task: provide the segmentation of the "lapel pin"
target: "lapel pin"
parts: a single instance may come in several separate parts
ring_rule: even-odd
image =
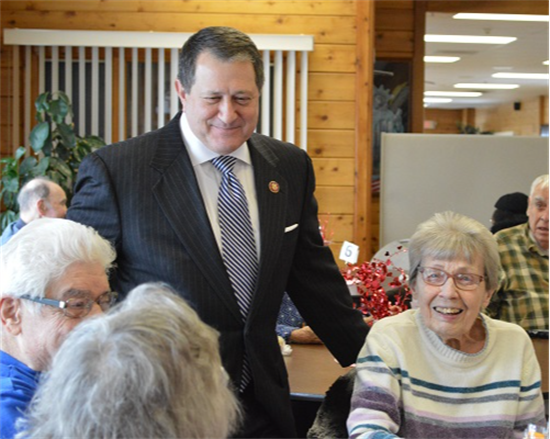
[[[280,189],[280,184],[275,181],[271,181],[269,184],[269,190],[273,193],[278,193]]]

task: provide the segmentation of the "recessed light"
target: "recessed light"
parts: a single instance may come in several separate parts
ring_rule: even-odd
[[[428,34],[424,36],[424,42],[445,43],[455,43],[478,44],[508,44],[518,39],[516,37],[494,36],[487,36],[465,35],[442,35]]]
[[[522,73],[504,72],[500,72],[492,75],[492,77],[496,78],[513,79],[532,79],[549,80],[549,74],[545,73]]]
[[[454,20],[455,19],[481,20],[512,21],[521,21],[544,22],[549,22],[549,15],[516,14],[499,14],[477,13],[458,13],[453,16]]]
[[[427,63],[452,63],[456,62],[461,59],[459,58],[461,57],[445,56],[424,56],[424,62]]]
[[[427,97],[423,99],[424,104],[425,103],[448,103],[452,102],[452,99],[448,98],[447,98]]]
[[[482,96],[483,93],[479,92],[465,92],[443,91],[425,91],[423,96],[435,96],[456,97],[478,97]]]
[[[519,84],[507,84],[487,83],[458,83],[454,84],[454,88],[459,88],[480,89],[514,89],[519,88]]]

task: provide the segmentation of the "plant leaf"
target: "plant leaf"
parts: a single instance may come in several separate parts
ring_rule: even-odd
[[[33,151],[38,152],[42,150],[47,139],[48,139],[50,132],[50,128],[48,122],[41,122],[34,127],[29,137]]]
[[[32,168],[36,166],[37,162],[36,158],[32,156],[29,156],[23,160],[19,168],[19,171],[20,175],[24,175],[30,172]]]

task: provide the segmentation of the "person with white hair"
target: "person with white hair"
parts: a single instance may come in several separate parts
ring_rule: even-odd
[[[201,321],[195,311],[166,285],[149,283],[134,288],[122,302],[105,315],[85,322],[72,332],[55,357],[50,371],[45,375],[33,402],[21,437],[34,438],[225,438],[235,427],[239,419],[239,407],[235,396],[229,386],[229,379],[223,368],[218,350],[218,332]]]
[[[42,218],[31,222],[2,247],[0,261],[0,318],[1,322],[0,379],[0,410],[1,414],[0,435],[1,439],[14,437],[16,420],[23,415],[36,389],[41,372],[47,370],[53,356],[69,332],[86,318],[99,314],[109,309],[116,299],[116,294],[110,290],[107,274],[115,258],[115,253],[110,243],[91,228],[65,219]]]
[[[43,217],[56,218],[65,218],[67,211],[67,197],[63,188],[46,177],[41,176],[33,179],[26,183],[19,193],[17,199],[20,210],[20,217],[15,221],[7,225],[2,234],[0,240],[0,245],[4,245],[20,230],[32,221]]]
[[[525,429],[531,424],[542,427],[546,426],[541,386],[541,372],[530,337],[519,325],[489,318],[482,312],[498,284],[499,257],[497,243],[488,228],[477,221],[453,212],[437,214],[419,226],[409,242],[410,284],[415,307],[398,315],[384,318],[373,325],[357,360],[356,375],[347,425],[350,439],[441,438],[456,438],[473,439],[521,437]]]
[[[528,331],[549,330],[549,262],[548,258],[549,242],[549,175],[545,174],[538,177],[534,180],[531,186],[527,210],[528,222],[520,225],[499,231],[495,236],[497,240],[501,262],[501,278],[499,287],[486,311],[493,317],[518,324]]]

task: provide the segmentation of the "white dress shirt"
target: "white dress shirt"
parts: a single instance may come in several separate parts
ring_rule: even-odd
[[[184,143],[190,158],[198,183],[213,232],[221,253],[222,249],[221,234],[218,218],[217,200],[222,177],[220,172],[215,168],[211,161],[220,155],[207,148],[193,133],[187,121],[185,113],[181,113],[180,126]],[[229,155],[237,158],[233,172],[241,183],[246,194],[254,234],[257,253],[259,262],[260,248],[260,236],[258,208],[254,180],[254,172],[247,143],[246,142]]]

